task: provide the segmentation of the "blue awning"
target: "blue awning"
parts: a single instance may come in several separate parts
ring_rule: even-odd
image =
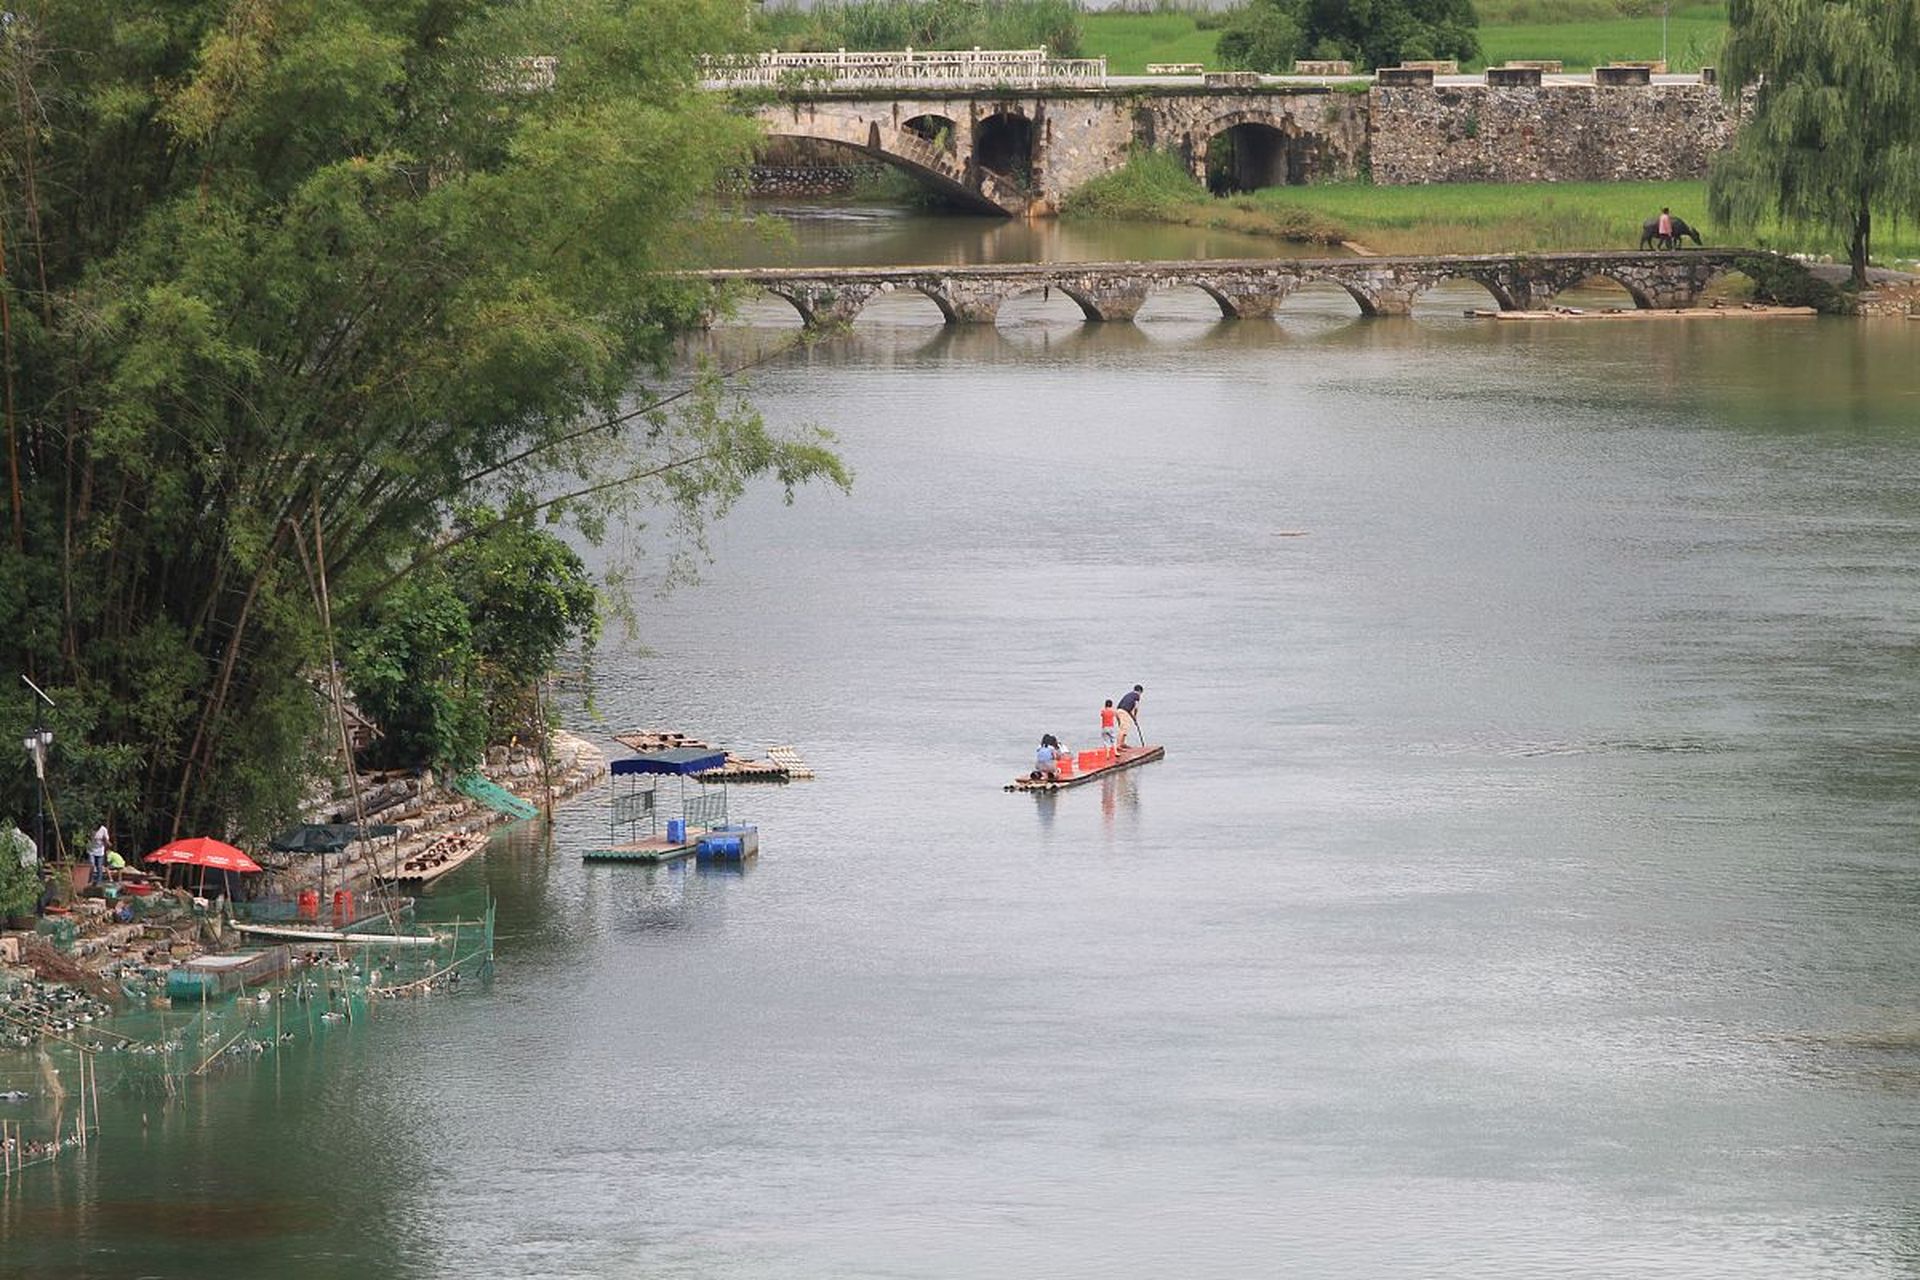
[[[684,775],[697,774],[722,767],[725,763],[725,752],[712,748],[687,748],[681,747],[641,753],[630,758],[612,761],[611,773],[616,776],[643,774],[670,775]]]

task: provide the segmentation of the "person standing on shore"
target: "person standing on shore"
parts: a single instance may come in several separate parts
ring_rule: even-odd
[[[1140,736],[1137,720],[1137,710],[1144,693],[1143,685],[1137,684],[1119,699],[1116,710],[1119,724],[1118,746],[1123,750],[1126,746],[1130,735]],[[1145,744],[1142,736],[1139,746]]]
[[[90,883],[98,884],[104,881],[106,870],[106,857],[110,836],[107,826],[103,823],[92,833],[87,847],[87,851],[90,867]]]

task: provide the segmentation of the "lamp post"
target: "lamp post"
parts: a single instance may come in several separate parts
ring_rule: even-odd
[[[45,765],[47,752],[54,737],[44,725],[45,709],[54,705],[51,699],[29,678],[23,674],[21,679],[37,697],[35,726],[32,732],[21,741],[33,763],[36,781],[36,804],[35,835],[37,856],[44,862],[48,860],[45,841]]]

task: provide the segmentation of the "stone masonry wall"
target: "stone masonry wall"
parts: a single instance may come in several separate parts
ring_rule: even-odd
[[[918,97],[872,92],[827,93],[766,104],[756,113],[773,138],[825,139],[856,148],[878,148],[907,162],[944,169],[947,180],[981,191],[973,149],[983,123],[997,115],[1020,117],[1031,125],[1032,147],[1026,185],[1001,207],[1044,217],[1077,188],[1124,163],[1133,148],[1155,148],[1179,154],[1196,176],[1205,176],[1208,152],[1224,132],[1240,124],[1262,125],[1283,135],[1295,179],[1310,181],[1368,176],[1379,186],[1476,181],[1595,181],[1702,178],[1713,155],[1728,146],[1741,113],[1711,85],[1667,83],[1643,86],[1374,86],[1366,95],[1295,86],[1223,89],[980,91]],[[904,131],[909,122],[928,117],[950,122],[937,153]]]
[[[1712,155],[1730,145],[1740,112],[1713,85],[1667,84],[1652,86],[1549,85],[1540,87],[1375,87],[1369,95],[1369,151],[1373,181],[1381,186],[1480,181],[1493,182],[1661,180],[1704,178]]]

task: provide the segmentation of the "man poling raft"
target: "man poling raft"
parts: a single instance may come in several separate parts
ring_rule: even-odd
[[[1003,789],[1052,791],[1078,785],[1113,772],[1160,759],[1166,754],[1163,747],[1144,744],[1137,713],[1144,691],[1143,686],[1136,685],[1117,700],[1108,699],[1099,712],[1102,747],[1073,753],[1052,734],[1043,735],[1032,770],[1024,777],[1017,778]]]
[[[1129,737],[1133,737],[1139,745],[1144,745],[1144,739],[1140,732],[1138,724],[1138,707],[1144,692],[1143,686],[1137,684],[1119,699],[1116,709],[1119,727],[1118,744],[1122,748],[1126,747]]]

